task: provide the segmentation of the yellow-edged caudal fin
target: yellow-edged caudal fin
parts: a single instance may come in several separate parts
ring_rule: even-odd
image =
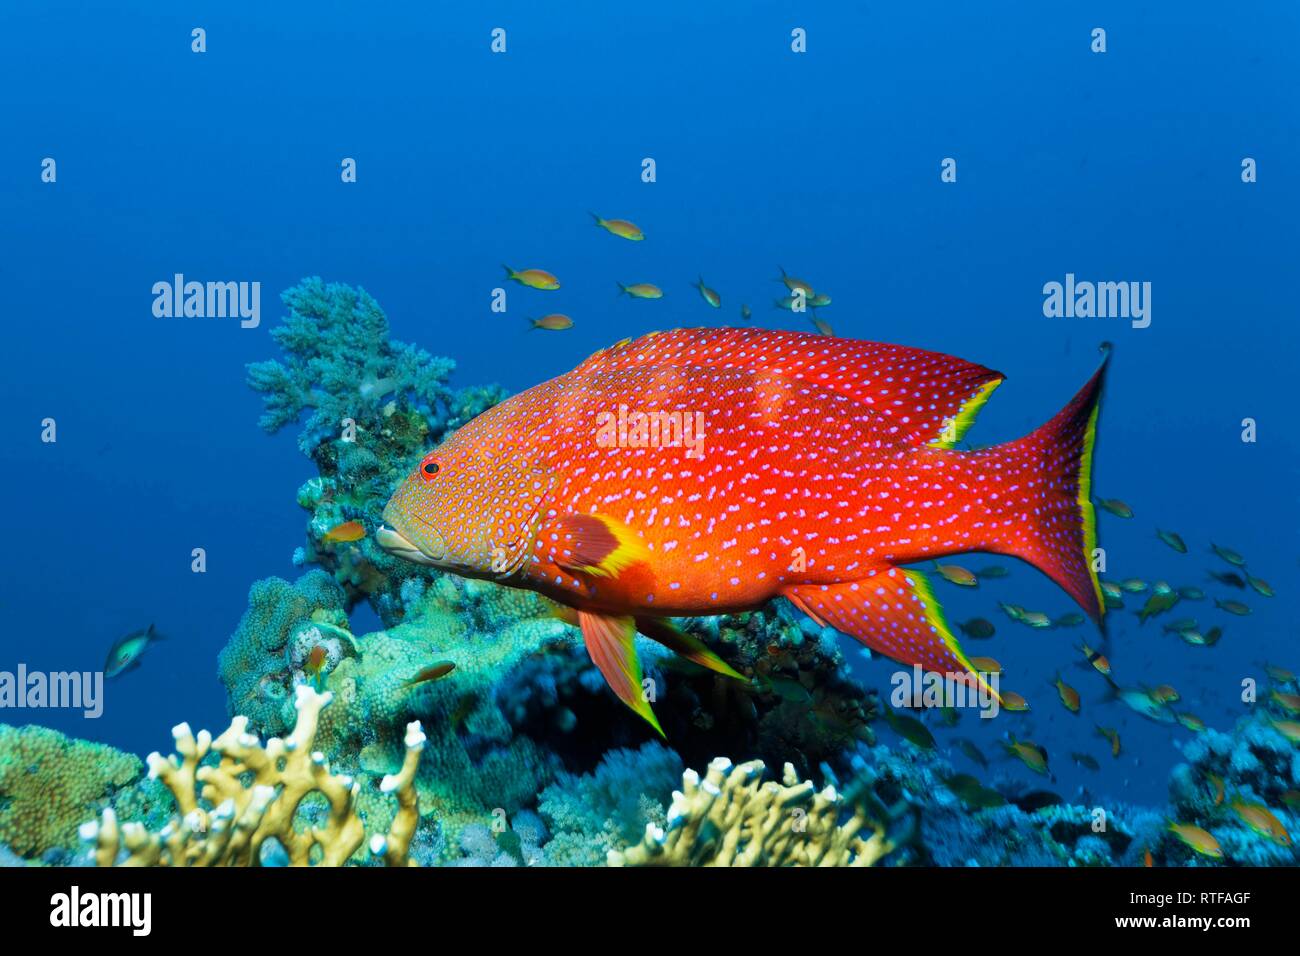
[[[748,679],[734,669],[696,637],[679,629],[666,619],[649,617],[636,617],[636,627],[639,632],[685,658],[714,672],[743,681]]]
[[[927,443],[930,448],[951,449],[958,443],[973,424],[978,413],[995,389],[1002,383],[1003,379],[999,377],[985,382],[978,387],[974,393],[961,404],[956,414],[945,421],[939,435]]]
[[[945,620],[940,606],[923,573],[887,566],[869,570],[866,576],[853,581],[822,585],[798,585],[787,589],[785,596],[816,620],[857,639],[875,651],[896,661],[978,684],[1000,701],[998,694],[970,662]]]
[[[1066,406],[1042,426],[1021,439],[978,452],[948,452],[955,456],[972,456],[968,460],[991,475],[1033,474],[1037,478],[1027,506],[1003,496],[997,503],[989,499],[984,524],[988,536],[982,549],[1017,556],[1038,568],[1068,592],[1096,622],[1101,623],[1106,609],[1093,559],[1098,543],[1095,510],[1091,500],[1091,475],[1100,405],[1107,364],[1106,359]],[[1033,520],[1025,521],[1026,510]]]
[[[602,515],[581,515],[573,514],[559,519],[555,532],[560,538],[560,555],[556,562],[566,568],[595,576],[614,577],[633,564],[649,560],[649,552],[641,538],[625,525],[615,519]]]
[[[663,731],[649,703],[643,694],[641,666],[635,648],[635,619],[630,616],[620,616],[578,611],[579,623],[589,655],[618,698],[651,725],[663,737]]]

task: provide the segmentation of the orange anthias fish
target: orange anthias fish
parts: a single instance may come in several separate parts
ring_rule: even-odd
[[[333,527],[322,536],[324,540],[340,543],[355,542],[365,537],[365,527],[358,521],[352,520],[344,522]]]
[[[1081,702],[1079,693],[1076,689],[1065,683],[1058,672],[1054,681],[1054,685],[1058,691],[1059,696],[1062,703],[1067,709],[1073,713],[1079,713]]]
[[[556,290],[560,288],[560,283],[554,275],[544,270],[533,268],[522,270],[515,270],[507,265],[503,265],[508,278],[528,287],[540,290]]]
[[[532,328],[553,331],[562,331],[572,328],[574,323],[571,318],[566,315],[558,313],[552,313],[537,319],[530,319]]]
[[[474,419],[422,459],[387,504],[377,542],[396,556],[538,592],[575,611],[588,651],[618,697],[658,728],[644,693],[633,638],[638,630],[676,650],[679,634],[659,619],[744,612],[782,595],[823,626],[830,625],[900,662],[978,682],[922,572],[901,566],[971,551],[1017,556],[1042,569],[1098,621],[1103,613],[1101,593],[1087,557],[1096,545],[1089,471],[1105,363],[1058,415],[1023,439],[970,452],[953,448],[1003,375],[956,358],[906,347],[789,332],[723,328],[655,333],[599,351],[572,371],[520,393]],[[730,670],[710,651],[705,666]]]
[[[1255,832],[1285,846],[1290,846],[1292,841],[1285,827],[1266,805],[1258,803],[1249,804],[1237,797],[1230,805],[1234,812]]]
[[[436,662],[422,669],[406,681],[408,686],[413,686],[425,682],[432,682],[442,679],[451,673],[455,668],[454,662],[444,660]]]
[[[1216,838],[1208,831],[1192,824],[1179,824],[1171,821],[1168,827],[1168,831],[1193,850],[1198,853],[1213,859],[1222,859],[1224,855],[1220,845]]]
[[[313,646],[302,668],[305,675],[310,678],[312,684],[317,690],[321,690],[323,685],[326,665],[328,658],[325,648],[318,644]]]
[[[597,226],[605,229],[612,234],[633,241],[640,241],[644,239],[644,234],[639,227],[629,221],[621,219],[605,219],[594,213],[589,213],[593,218]]]

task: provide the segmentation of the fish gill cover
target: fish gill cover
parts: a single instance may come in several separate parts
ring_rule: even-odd
[[[99,119],[76,133],[57,78],[39,113],[18,109],[9,178],[34,180],[13,213],[44,246],[79,249],[93,275],[55,276],[30,250],[14,249],[15,271],[68,296],[16,292],[43,328],[16,327],[11,391],[24,558],[7,577],[32,600],[7,609],[14,640],[0,673],[0,856],[18,866],[1293,866],[1300,813],[1300,691],[1294,671],[1295,543],[1277,518],[1294,499],[1296,449],[1287,376],[1296,356],[1274,302],[1294,242],[1270,216],[1296,189],[1256,159],[1280,148],[1294,99],[1204,134],[1127,117],[1134,97],[1165,118],[1186,106],[1234,117],[1240,76],[1212,89],[1195,55],[1209,8],[1162,27],[1122,10],[1088,31],[1051,13],[996,36],[975,11],[949,9],[937,31],[914,11],[831,6],[799,16],[762,7],[740,24],[684,7],[673,83],[642,89],[626,65],[662,61],[664,21],[645,11],[558,16],[517,11],[489,30],[460,10],[438,22],[433,59],[407,35],[361,50],[338,12],[312,10],[312,49],[283,44],[291,14],[265,12],[266,35],[237,30],[247,12],[206,13],[201,27],[96,21],[132,50],[151,83],[85,91],[141,115],[184,102],[247,120],[250,138],[280,144],[257,173],[186,142],[143,174]],[[1285,46],[1216,18],[1217,49],[1270,98]],[[17,65],[51,50],[48,23],[33,13],[0,41]],[[298,108],[266,103],[242,71],[257,62]],[[323,64],[347,59],[356,75],[327,103]],[[114,195],[142,196],[139,224],[114,215]],[[87,324],[75,303],[96,300],[114,329]],[[1169,63],[1143,65],[1158,28]],[[1133,137],[1162,159],[1158,174],[1132,151]],[[1041,121],[1083,111],[1086,130]],[[172,220],[194,203],[203,229]]]

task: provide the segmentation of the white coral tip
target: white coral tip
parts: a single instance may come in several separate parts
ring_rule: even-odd
[[[172,734],[174,739],[178,742],[183,739],[192,736],[192,731],[190,725],[186,722],[182,722],[172,728]]]
[[[373,856],[380,857],[385,856],[387,852],[387,839],[381,834],[375,834],[369,842],[369,849]]]
[[[383,777],[380,784],[380,790],[384,793],[390,793],[397,789],[399,781],[398,775],[389,774]]]
[[[163,767],[166,766],[166,760],[156,751],[146,755],[145,762],[149,769],[148,774],[149,779],[157,779]]]
[[[427,739],[418,720],[407,724],[405,740],[405,744],[408,749],[422,749]]]
[[[325,761],[325,756],[322,751],[313,751],[311,755],[311,761],[317,765],[324,765]]]
[[[98,839],[99,830],[99,826],[98,822],[92,820],[80,825],[78,832],[79,837],[82,841],[89,842],[93,842]]]
[[[729,772],[733,765],[732,761],[728,758],[724,757],[718,757],[709,763],[709,770],[715,770],[723,774]]]

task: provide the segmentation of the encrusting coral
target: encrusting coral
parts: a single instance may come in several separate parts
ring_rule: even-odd
[[[144,770],[139,758],[102,744],[70,738],[54,730],[36,726],[16,727],[0,725],[0,842],[24,857],[40,856],[52,850],[76,848],[78,825],[121,789],[140,779]]]
[[[259,580],[250,587],[248,608],[233,635],[218,655],[218,675],[228,691],[228,712],[248,715],[257,732],[268,735],[284,732],[293,724],[291,688],[296,667],[300,669],[305,645],[337,634],[347,635],[348,620],[343,608],[345,592],[329,575],[318,569],[306,573],[292,583],[273,577]],[[353,651],[349,637],[334,637],[341,651]]]
[[[113,809],[105,809],[98,823],[92,821],[81,828],[82,837],[95,843],[95,862],[100,866],[255,866],[281,853],[291,866],[344,866],[366,840],[365,826],[355,807],[360,785],[349,776],[332,774],[322,753],[313,749],[320,712],[333,697],[299,684],[295,698],[297,722],[288,738],[273,738],[264,745],[246,730],[247,718],[237,716],[226,731],[214,740],[206,730],[195,736],[185,723],[174,728],[177,754],[168,759],[155,752],[147,758],[151,776],[159,778],[172,793],[179,813],[158,834],[137,823],[119,825]],[[379,789],[396,796],[399,808],[388,835],[377,834],[370,840],[370,852],[390,866],[407,866],[409,845],[419,820],[414,780],[425,738],[418,721],[407,726],[405,759],[399,772],[384,778]],[[328,804],[323,825],[296,826],[299,810],[313,793],[321,795]],[[205,760],[211,751],[220,757],[216,764]]]
[[[607,860],[610,866],[872,866],[893,849],[882,826],[872,820],[861,806],[855,807],[844,822],[845,803],[832,786],[817,792],[810,781],[800,782],[792,766],[785,765],[782,783],[763,782],[764,764],[758,760],[736,765],[723,757],[712,761],[703,780],[691,769],[683,774],[683,790],[674,793],[664,829],[649,823],[643,842],[622,852],[611,851]]]

